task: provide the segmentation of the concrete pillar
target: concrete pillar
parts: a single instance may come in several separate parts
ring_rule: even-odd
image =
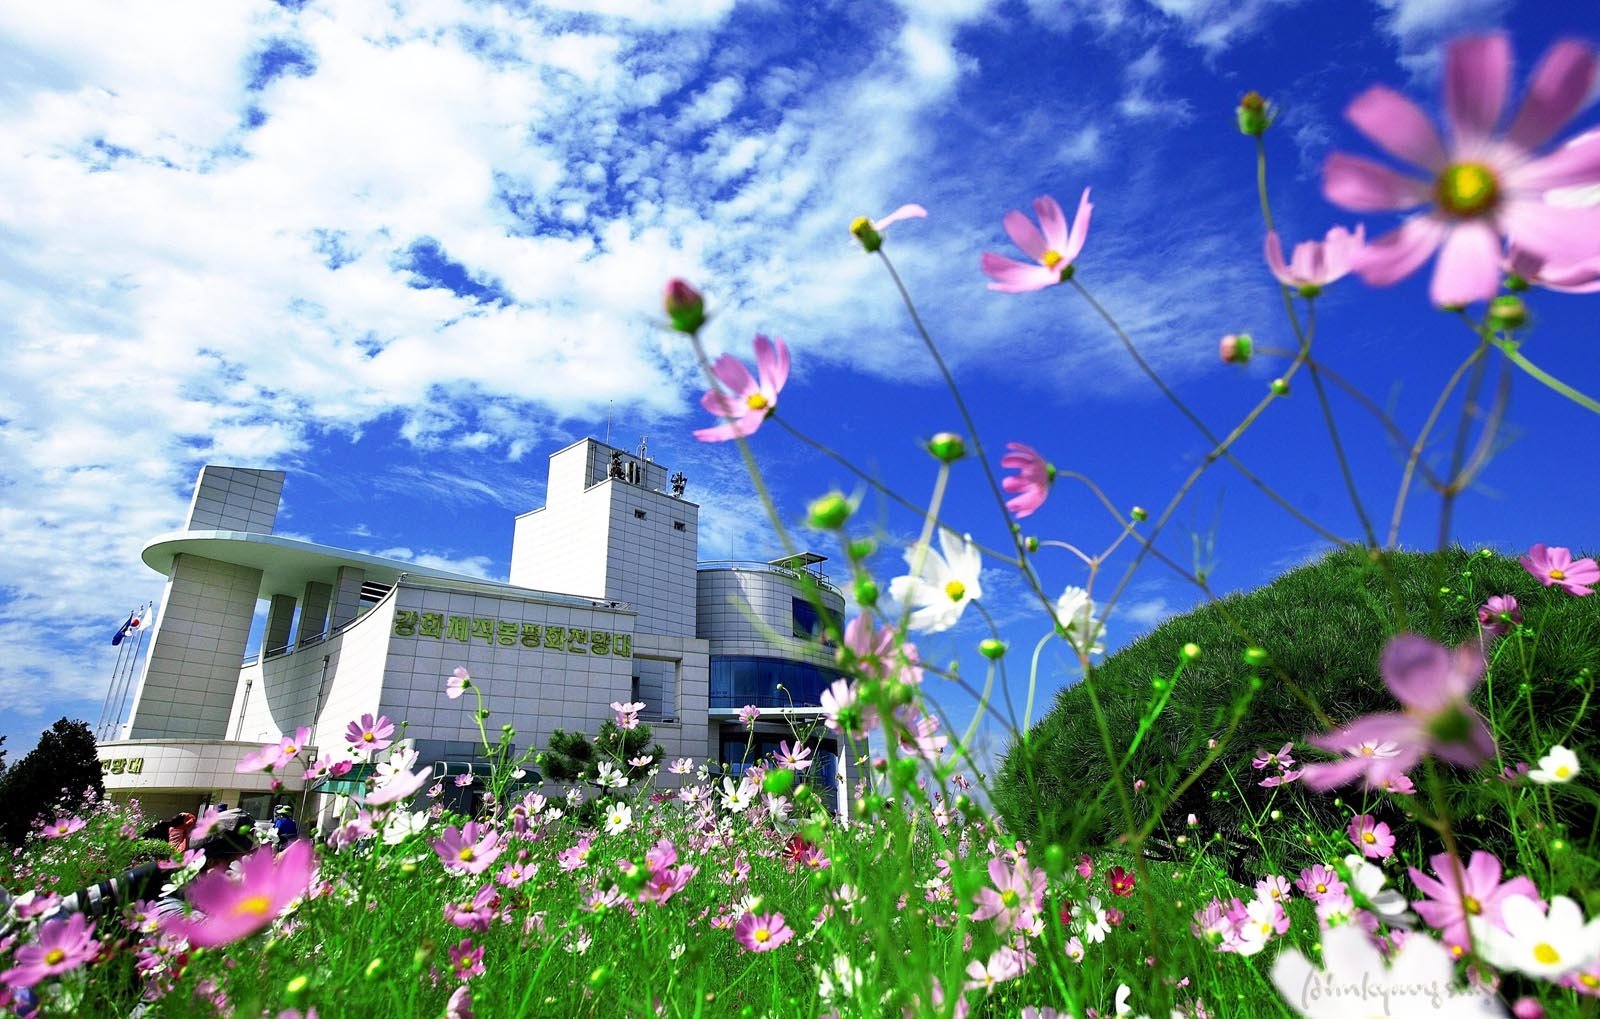
[[[356,619],[360,613],[360,596],[365,577],[364,570],[356,567],[344,566],[339,568],[333,593],[332,614],[330,630],[336,629]]]
[[[290,641],[296,601],[292,595],[272,595],[262,645],[262,656],[279,651],[289,645]]]
[[[307,581],[301,601],[299,627],[296,639],[297,646],[311,640],[325,635],[328,631],[328,614],[333,594],[333,587],[327,583],[316,581]]]

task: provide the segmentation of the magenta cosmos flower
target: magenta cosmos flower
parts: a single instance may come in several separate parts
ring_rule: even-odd
[[[175,916],[163,923],[163,933],[187,939],[195,947],[216,947],[236,942],[267,926],[287,909],[291,902],[307,893],[315,866],[312,842],[298,839],[275,858],[273,848],[266,845],[242,858],[237,876],[229,870],[214,870],[194,880],[187,897],[197,913],[186,916]]]
[[[0,974],[0,982],[11,988],[31,987],[45,979],[70,971],[93,959],[98,953],[101,944],[92,937],[92,925],[82,914],[73,914],[63,920],[50,920],[41,925],[36,942],[16,948],[14,960],[18,965]]]
[[[1396,840],[1390,828],[1386,823],[1380,822],[1370,815],[1364,814],[1353,818],[1347,828],[1347,835],[1364,856],[1374,859],[1383,859],[1392,856]]]
[[[1269,231],[1264,242],[1264,255],[1272,274],[1285,286],[1305,297],[1315,297],[1326,286],[1342,278],[1354,269],[1365,245],[1364,225],[1358,225],[1352,233],[1341,226],[1332,228],[1321,242],[1307,241],[1297,244],[1288,264],[1284,259],[1281,241],[1275,232]]]
[[[1048,195],[1036,198],[1032,205],[1040,222],[1038,228],[1020,211],[1012,210],[1003,218],[1003,226],[1015,244],[1039,264],[1031,265],[989,252],[982,253],[981,268],[992,281],[988,289],[1011,294],[1040,290],[1071,278],[1074,262],[1084,247],[1093,208],[1089,201],[1089,189],[1085,187],[1069,234],[1062,209],[1054,198]]]
[[[1305,765],[1304,781],[1314,789],[1327,790],[1364,776],[1369,789],[1380,787],[1384,781],[1408,772],[1429,754],[1457,766],[1474,767],[1494,754],[1496,744],[1487,725],[1466,700],[1484,676],[1485,664],[1480,648],[1465,644],[1452,650],[1415,634],[1402,634],[1390,639],[1379,662],[1383,681],[1404,709],[1400,712],[1378,713],[1357,718],[1342,728],[1306,740],[1316,747],[1348,755],[1343,760]]]
[[[1513,250],[1507,262],[1507,271],[1528,283],[1558,292],[1580,294],[1600,292],[1600,256],[1564,265],[1553,264],[1525,252]]]
[[[1441,853],[1430,858],[1429,863],[1437,877],[1431,877],[1413,866],[1407,869],[1413,882],[1427,899],[1413,903],[1414,910],[1430,926],[1439,931],[1444,944],[1457,956],[1466,949],[1469,917],[1480,917],[1500,929],[1505,929],[1501,914],[1501,905],[1508,897],[1521,896],[1542,903],[1537,887],[1529,878],[1520,876],[1501,884],[1502,864],[1493,854],[1475,850],[1458,878],[1449,853]]]
[[[705,442],[724,441],[753,434],[776,409],[779,393],[786,383],[790,368],[789,350],[781,339],[769,340],[765,335],[756,335],[754,345],[759,381],[752,377],[744,365],[730,354],[723,354],[712,367],[712,372],[728,391],[710,390],[703,395],[701,404],[708,412],[726,419],[724,424],[694,431],[694,437]]]
[[[1545,586],[1560,586],[1571,595],[1584,596],[1594,593],[1590,585],[1600,582],[1600,567],[1593,558],[1574,560],[1569,549],[1565,547],[1548,547],[1539,543],[1532,546],[1528,554],[1518,559],[1524,568]]]
[[[1003,490],[1014,495],[1004,505],[1019,519],[1031,515],[1043,504],[1056,477],[1056,468],[1028,445],[1009,441],[1006,447],[1009,452],[1001,458],[1001,467],[1018,471],[1016,475],[1006,477],[1002,481]]]
[[[1478,610],[1477,615],[1482,631],[1488,636],[1498,636],[1507,632],[1512,625],[1520,625],[1523,620],[1519,605],[1514,596],[1508,595],[1491,596]]]
[[[346,738],[354,747],[369,753],[382,751],[391,745],[393,736],[396,730],[394,724],[385,716],[380,715],[376,719],[371,713],[362,715],[359,721],[353,721],[347,726]]]
[[[62,838],[81,830],[85,827],[86,823],[82,818],[74,815],[69,817],[59,817],[53,822],[44,826],[40,831],[41,836],[48,839]]]
[[[1324,195],[1333,203],[1358,212],[1423,210],[1368,246],[1356,270],[1369,285],[1389,285],[1411,274],[1439,251],[1429,294],[1437,306],[1457,306],[1493,297],[1499,288],[1504,252],[1502,240],[1541,259],[1562,265],[1600,253],[1600,209],[1561,208],[1545,202],[1546,191],[1600,181],[1600,144],[1576,142],[1540,158],[1534,155],[1583,105],[1594,81],[1596,60],[1589,48],[1570,39],[1556,43],[1536,68],[1522,106],[1503,135],[1494,135],[1506,103],[1512,63],[1511,46],[1504,34],[1456,40],[1449,48],[1445,70],[1445,107],[1451,135],[1449,147],[1443,144],[1421,109],[1397,92],[1378,85],[1359,95],[1346,110],[1346,118],[1390,156],[1423,169],[1424,179],[1406,176],[1374,161],[1336,152],[1324,164]]]
[[[452,826],[445,828],[442,837],[431,844],[447,871],[459,874],[482,874],[502,852],[499,833],[485,826],[480,837],[480,828],[476,821],[468,821],[460,830]]]
[[[1043,908],[1043,899],[1048,883],[1048,877],[1042,869],[1031,868],[1025,857],[1017,856],[1013,869],[1008,869],[1004,856],[996,856],[989,861],[988,870],[992,886],[978,889],[975,895],[977,907],[969,918],[975,920],[993,919],[996,931],[1003,934],[1015,926],[1026,926],[1030,917],[1038,914]]]
[[[782,945],[793,937],[794,931],[788,927],[781,912],[762,915],[749,910],[735,923],[734,932],[737,939],[747,950],[758,952],[770,951]]]

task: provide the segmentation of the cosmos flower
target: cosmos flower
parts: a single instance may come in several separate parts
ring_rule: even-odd
[[[755,952],[765,952],[778,948],[793,937],[794,931],[788,927],[782,913],[758,914],[753,911],[743,913],[734,926],[735,937],[745,949]]]
[[[83,829],[86,823],[82,818],[74,815],[69,817],[65,816],[56,818],[56,820],[42,827],[39,833],[41,837],[48,839],[63,838]]]
[[[915,631],[940,632],[949,629],[958,622],[967,605],[983,596],[980,579],[981,555],[971,539],[940,528],[942,555],[925,546],[915,546],[906,551],[906,561],[914,573],[893,578],[890,585],[890,595],[898,603],[911,609],[908,626]]]
[[[1502,864],[1494,854],[1474,850],[1465,868],[1460,868],[1459,881],[1449,853],[1440,853],[1429,859],[1435,878],[1414,867],[1407,869],[1413,883],[1426,898],[1415,902],[1413,908],[1429,926],[1440,931],[1443,942],[1454,952],[1463,952],[1467,946],[1468,922],[1478,918],[1494,926],[1502,926],[1501,905],[1512,896],[1539,900],[1538,889],[1528,877],[1520,876],[1501,883]]]
[[[441,838],[434,841],[432,846],[447,871],[456,874],[482,874],[497,858],[503,850],[499,834],[487,826],[480,827],[476,821],[468,821],[460,830],[453,826],[446,827]]]
[[[1362,928],[1346,924],[1323,932],[1320,954],[1324,969],[1317,969],[1298,948],[1287,948],[1273,961],[1271,980],[1295,1013],[1308,1019],[1350,1019],[1354,1002],[1350,996],[1338,993],[1308,994],[1308,988],[1372,988],[1379,993],[1406,988],[1436,988],[1448,1005],[1448,1014],[1459,1019],[1498,1017],[1504,1015],[1492,990],[1455,990],[1455,963],[1442,946],[1428,937],[1406,937],[1387,962]],[[1420,1015],[1420,1008],[1428,1007],[1429,997],[1397,998],[1410,1004],[1411,1011],[1394,1014]]]
[[[446,694],[449,699],[459,699],[472,684],[470,675],[464,667],[456,667],[446,682]]]
[[[1581,770],[1579,761],[1575,753],[1560,744],[1551,747],[1550,751],[1538,761],[1538,767],[1530,770],[1527,776],[1530,780],[1540,784],[1567,783],[1577,776]]]
[[[754,344],[759,380],[752,378],[745,366],[731,354],[723,354],[712,366],[712,373],[726,389],[711,389],[702,396],[701,405],[713,415],[726,419],[723,424],[695,431],[694,437],[703,442],[717,442],[752,435],[776,409],[779,393],[785,385],[790,369],[789,351],[781,339],[769,340],[765,335],[757,335]]]
[[[214,870],[197,878],[188,888],[187,897],[196,912],[187,916],[174,914],[163,922],[163,933],[186,939],[194,947],[216,947],[239,941],[272,923],[297,899],[307,894],[315,867],[313,847],[309,840],[294,840],[287,849],[275,855],[272,846],[261,847],[240,859],[237,876],[232,870]]]
[[[1527,283],[1557,292],[1579,294],[1600,292],[1600,256],[1565,264],[1555,264],[1522,251],[1512,250],[1506,265],[1506,270]]]
[[[1021,443],[1008,442],[1006,447],[1009,452],[1001,458],[1001,467],[1019,472],[1002,480],[1003,489],[1014,496],[1006,502],[1006,507],[1019,519],[1033,514],[1044,502],[1056,477],[1056,469],[1032,448]]]
[[[1383,859],[1393,855],[1395,839],[1388,825],[1367,814],[1354,817],[1347,827],[1347,833],[1351,841],[1365,857],[1375,859]]]
[[[94,959],[101,945],[93,936],[93,926],[82,914],[74,913],[63,919],[48,920],[40,926],[36,942],[17,947],[13,958],[17,965],[0,974],[0,983],[9,988],[29,988],[48,978],[73,970]]]
[[[1103,654],[1105,649],[1101,639],[1104,632],[1104,623],[1094,618],[1094,604],[1087,590],[1074,586],[1068,586],[1057,600],[1055,608],[1059,634],[1065,638],[1074,649],[1085,655]]]
[[[1588,967],[1600,959],[1600,918],[1585,922],[1581,906],[1566,896],[1554,896],[1547,907],[1533,898],[1511,895],[1503,900],[1501,908],[1502,923],[1498,926],[1476,917],[1469,918],[1474,944],[1485,959],[1500,970],[1516,970],[1530,976],[1554,980]]]
[[[1074,262],[1082,250],[1087,236],[1092,210],[1089,200],[1089,188],[1084,189],[1069,235],[1063,211],[1053,196],[1042,196],[1034,200],[1033,207],[1039,222],[1038,228],[1020,211],[1012,210],[1003,218],[1003,224],[1012,241],[1038,264],[1032,265],[988,252],[982,253],[981,268],[992,281],[988,288],[998,292],[1017,293],[1036,291],[1063,282],[1071,277]]]
[[[1445,71],[1445,103],[1451,138],[1447,149],[1419,107],[1395,91],[1376,85],[1357,97],[1345,111],[1348,119],[1389,155],[1424,169],[1425,180],[1404,176],[1376,162],[1342,153],[1331,154],[1324,166],[1324,195],[1335,204],[1358,212],[1425,210],[1409,217],[1395,230],[1368,245],[1356,269],[1368,284],[1389,285],[1409,275],[1439,251],[1429,295],[1437,306],[1458,306],[1493,297],[1500,287],[1504,237],[1515,247],[1552,262],[1564,263],[1600,254],[1600,210],[1560,208],[1545,202],[1545,192],[1600,181],[1600,145],[1584,136],[1545,157],[1533,155],[1583,106],[1595,78],[1595,57],[1586,45],[1567,39],[1554,44],[1536,69],[1520,110],[1503,136],[1493,136],[1508,96],[1512,57],[1508,38],[1498,34],[1457,40],[1448,49]]]
[[[1489,597],[1477,612],[1480,627],[1486,636],[1501,636],[1513,625],[1521,625],[1522,615],[1517,600],[1512,595],[1498,595]]]
[[[385,716],[374,717],[370,712],[361,716],[360,720],[349,722],[346,733],[346,739],[354,747],[368,753],[380,752],[391,745],[393,736],[396,730],[394,724]]]
[[[915,204],[905,204],[880,219],[870,220],[866,217],[858,217],[850,224],[850,231],[862,245],[866,252],[873,253],[880,249],[883,241],[882,234],[891,224],[911,218],[925,218],[928,214],[922,206]]]
[[[1524,568],[1545,586],[1559,586],[1568,593],[1577,596],[1585,596],[1593,593],[1590,585],[1600,582],[1600,567],[1593,558],[1574,560],[1569,549],[1565,547],[1548,547],[1540,543],[1532,546],[1528,554],[1518,558]]]
[[[627,803],[615,803],[607,809],[604,825],[605,832],[609,835],[617,835],[627,830],[631,825],[633,820],[631,808]]]
[[[898,630],[892,626],[875,627],[869,614],[855,616],[846,626],[843,636],[844,647],[855,656],[853,664],[856,670],[871,678],[888,679],[892,678],[910,685],[919,685],[924,677],[916,644],[902,639]]]
[[[1354,269],[1365,244],[1364,226],[1358,225],[1352,233],[1341,226],[1332,228],[1321,242],[1305,241],[1295,246],[1291,260],[1285,263],[1280,239],[1274,231],[1269,231],[1264,242],[1264,255],[1272,274],[1285,286],[1306,297],[1316,296],[1323,287],[1342,278]]]

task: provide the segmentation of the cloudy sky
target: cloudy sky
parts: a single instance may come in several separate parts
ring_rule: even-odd
[[[180,525],[197,469],[206,462],[288,470],[280,533],[503,580],[514,514],[542,504],[546,454],[584,435],[610,436],[686,473],[702,511],[702,558],[775,556],[734,448],[695,443],[702,383],[683,338],[662,329],[658,294],[670,275],[697,281],[715,314],[707,343],[746,356],[757,330],[784,337],[795,361],[780,416],[915,500],[926,500],[934,472],[920,441],[960,422],[886,274],[846,233],[851,218],[919,201],[930,217],[893,228],[888,248],[971,403],[993,460],[1006,440],[1024,441],[1097,482],[1116,505],[1162,507],[1207,447],[1199,434],[1144,381],[1106,326],[1066,287],[1018,297],[986,291],[978,254],[1010,249],[999,219],[1047,192],[1071,207],[1089,186],[1096,211],[1078,276],[1210,427],[1226,432],[1259,397],[1281,361],[1227,369],[1216,360],[1217,336],[1248,329],[1266,346],[1293,342],[1262,259],[1252,146],[1233,129],[1233,105],[1248,88],[1269,94],[1282,114],[1269,136],[1274,208],[1291,242],[1355,220],[1320,197],[1320,165],[1333,148],[1372,154],[1340,111],[1367,84],[1389,83],[1436,111],[1442,42],[1466,30],[1509,29],[1522,75],[1555,38],[1600,39],[1600,12],[1590,5],[1480,0],[916,0],[798,4],[725,0],[259,0],[138,3],[67,0],[44,9],[0,8],[0,731],[15,756],[60,714],[96,720],[117,655],[108,638],[133,605],[160,596],[161,579],[138,561],[145,541]],[[1596,417],[1516,374],[1492,461],[1455,513],[1454,539],[1516,552],[1534,543],[1597,545]],[[1383,292],[1347,280],[1322,300],[1321,357],[1413,433],[1474,338],[1427,303],[1424,276]],[[1159,546],[1185,566],[1202,559],[1221,591],[1253,587],[1329,546],[1225,465],[1211,470],[1176,513]],[[1308,385],[1274,408],[1238,449],[1244,463],[1329,532],[1360,537]],[[1591,298],[1537,294],[1530,357],[1581,388],[1600,391]],[[798,521],[808,498],[857,481],[771,422],[753,440],[785,518]],[[1401,455],[1358,402],[1335,396],[1365,500],[1383,522],[1395,501]],[[1197,592],[1157,563],[1133,575],[1108,626],[1113,646],[1195,603]],[[1028,531],[1098,551],[1116,528],[1084,488],[1062,483]],[[1003,545],[1005,521],[971,462],[955,475],[946,513],[986,544]],[[1011,640],[1032,647],[1044,619],[1016,580],[993,568],[984,600]],[[877,565],[887,581],[918,524],[913,514],[868,494],[861,517],[886,545]],[[926,655],[979,673],[974,620],[922,643]],[[1413,548],[1435,544],[1439,501],[1425,492],[1411,502],[1400,540]],[[1048,588],[1085,583],[1081,564],[1053,554],[1038,563]],[[1042,705],[1070,672],[1057,654],[1045,657]],[[956,722],[971,717],[971,700],[937,689]],[[1096,585],[1109,592],[1130,560],[1119,553]],[[1457,403],[1429,457],[1447,458]],[[1600,121],[1591,99],[1576,127]]]

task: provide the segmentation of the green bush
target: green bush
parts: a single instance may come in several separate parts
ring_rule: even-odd
[[[1052,709],[1023,740],[1014,739],[993,784],[992,798],[1011,830],[1028,839],[1110,846],[1162,806],[1155,841],[1184,831],[1186,815],[1196,813],[1203,832],[1250,832],[1273,791],[1256,785],[1263,774],[1249,767],[1254,753],[1294,741],[1297,761],[1327,759],[1299,741],[1325,729],[1307,699],[1337,725],[1368,712],[1397,710],[1379,675],[1379,654],[1391,635],[1409,629],[1451,646],[1480,639],[1475,609],[1490,595],[1513,594],[1520,604],[1527,626],[1491,646],[1491,682],[1478,688],[1475,705],[1486,712],[1493,691],[1497,737],[1507,765],[1536,758],[1561,737],[1582,755],[1596,743],[1591,725],[1575,726],[1589,678],[1600,673],[1600,595],[1580,598],[1540,584],[1513,559],[1455,548],[1435,554],[1386,553],[1387,572],[1363,550],[1341,550],[1251,593],[1231,595],[1174,618],[1093,668],[1091,679],[1061,691]],[[1146,789],[1122,796],[1110,787],[1112,771],[1090,693],[1091,683],[1117,758],[1126,753],[1159,692],[1159,677],[1172,677],[1185,643],[1199,644],[1202,655],[1185,665],[1166,704],[1129,760],[1122,783],[1145,779]],[[1279,788],[1274,806],[1303,805],[1309,814],[1338,829],[1352,815],[1351,805],[1294,785]],[[1203,762],[1212,738],[1226,739],[1213,766],[1169,804],[1169,794]],[[1476,802],[1458,795],[1451,806],[1470,845]],[[1266,649],[1271,661],[1258,670],[1245,663],[1244,651],[1252,645]],[[1347,801],[1362,801],[1360,785],[1342,791]],[[1233,737],[1224,737],[1236,712],[1243,712]],[[1568,823],[1592,825],[1592,809]],[[1483,797],[1493,793],[1486,781],[1473,788]]]

